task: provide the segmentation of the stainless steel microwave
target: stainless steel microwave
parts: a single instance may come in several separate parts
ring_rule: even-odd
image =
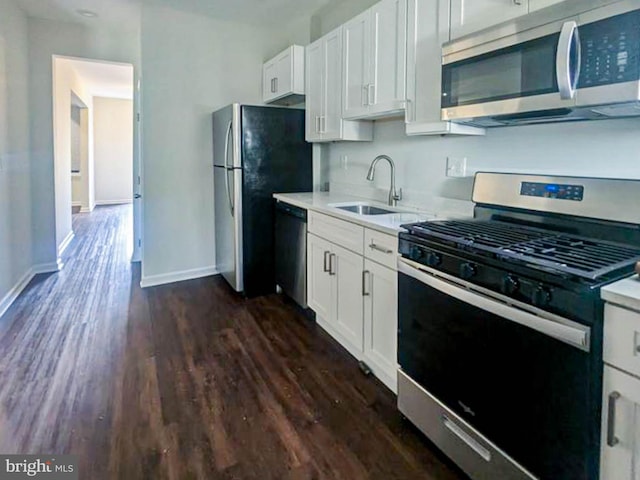
[[[442,120],[486,127],[640,116],[640,0],[568,0],[519,18],[446,43],[443,47],[442,86]]]

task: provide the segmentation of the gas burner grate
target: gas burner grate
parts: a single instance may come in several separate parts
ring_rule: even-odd
[[[556,232],[495,221],[460,221],[453,220],[421,223],[406,226],[410,232],[421,237],[439,239],[453,244],[457,247],[490,253],[501,259],[521,262],[593,280],[617,270],[626,268],[640,260],[640,249],[626,245],[574,236]]]

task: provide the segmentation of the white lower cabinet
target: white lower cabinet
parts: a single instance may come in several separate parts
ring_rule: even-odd
[[[364,361],[371,368],[375,375],[393,391],[397,391],[397,272],[389,268],[380,265],[365,258],[364,274]]]
[[[605,365],[604,376],[604,393],[602,435],[602,442],[601,480],[640,480],[640,379],[609,366]]]
[[[330,322],[333,317],[333,278],[329,273],[329,264],[332,244],[325,240],[309,233],[307,244],[307,272],[308,294],[308,306],[315,312],[317,316],[323,318],[326,322]]]
[[[640,480],[640,312],[607,303],[605,307],[604,322],[604,369],[603,390],[601,456],[601,480]]]
[[[365,362],[372,372],[393,392],[397,391],[397,271],[367,257],[377,253],[372,249],[364,249],[364,242],[375,238],[374,246],[397,242],[394,236],[377,233],[346,222],[312,212],[307,244],[308,305],[316,314],[316,322],[356,358]],[[345,239],[345,245],[341,246],[326,238],[334,240],[338,238]],[[395,249],[389,249],[384,253],[395,258],[397,254]],[[359,248],[354,248],[353,240],[357,234],[360,239]],[[354,227],[353,232],[346,228],[350,225]]]

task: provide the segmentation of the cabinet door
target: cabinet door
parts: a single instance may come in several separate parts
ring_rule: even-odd
[[[371,34],[371,18],[370,11],[368,10],[343,25],[343,49],[344,55],[343,66],[344,70],[343,81],[344,96],[343,113],[343,118],[355,118],[367,116],[369,108],[369,85]]]
[[[340,140],[342,136],[342,28],[340,27],[324,37],[324,75],[323,98],[323,111],[320,130],[321,131],[323,140]]]
[[[277,75],[275,84],[276,96],[280,96],[284,94],[292,92],[293,86],[293,55],[292,48],[289,48],[276,59],[276,69]]]
[[[309,142],[319,141],[322,137],[320,133],[320,120],[323,113],[324,63],[324,44],[323,40],[318,40],[306,48],[306,66],[305,79],[306,101],[306,140]]]
[[[263,69],[263,101],[267,102],[271,100],[277,96],[275,88],[275,84],[278,73],[277,72],[277,65],[275,61],[271,61],[264,64]]]
[[[372,115],[402,111],[405,107],[406,95],[407,0],[383,0],[371,8],[371,21],[372,25],[370,75],[368,98]]]
[[[312,234],[308,234],[307,257],[307,285],[308,306],[320,317],[328,323],[332,323],[334,316],[334,305],[335,301],[333,291],[334,280],[329,271],[329,264],[331,252],[331,244],[328,242]]]
[[[367,364],[373,371],[375,375],[393,391],[397,392],[397,330],[398,326],[397,315],[397,272],[369,260],[365,260],[364,285],[364,357]]]
[[[455,38],[528,13],[528,4],[529,0],[451,0],[451,39]]]
[[[477,135],[485,133],[482,129],[454,123],[441,121],[442,76],[442,55],[441,45],[448,40],[450,20],[448,0],[408,0],[407,15],[408,19],[407,40],[407,53],[406,134],[412,135],[468,134]]]
[[[640,380],[616,369],[605,365],[604,378],[604,400],[603,405],[602,444],[601,480],[640,480]]]
[[[337,331],[346,343],[342,343],[352,354],[358,358],[362,356],[363,342],[363,257],[333,244],[333,253],[331,269],[335,284],[335,296],[336,300],[334,306]]]
[[[531,12],[559,3],[565,0],[529,0],[529,12]]]

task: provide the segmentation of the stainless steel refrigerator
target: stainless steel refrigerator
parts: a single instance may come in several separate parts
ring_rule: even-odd
[[[215,211],[215,244],[217,269],[234,289],[250,297],[275,292],[274,230],[275,214],[275,203],[272,197],[273,193],[291,193],[312,191],[312,146],[305,141],[305,129],[304,110],[234,104],[213,113],[213,144]]]

